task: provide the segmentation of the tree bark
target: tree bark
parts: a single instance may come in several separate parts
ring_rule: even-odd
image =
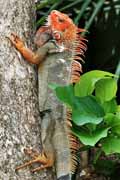
[[[15,171],[15,167],[23,163],[26,158],[23,151],[24,147],[32,147],[40,151],[41,147],[40,136],[40,122],[38,102],[37,91],[37,78],[36,71],[34,66],[29,64],[23,60],[22,56],[17,52],[10,42],[6,37],[10,35],[11,32],[15,32],[26,41],[30,45],[32,45],[32,36],[34,33],[34,24],[35,14],[33,6],[34,6],[34,0],[1,0],[0,3],[0,179],[3,180],[35,180],[43,180],[54,180],[53,176],[50,170],[44,170],[40,172],[32,174],[29,168],[22,169],[17,174]]]

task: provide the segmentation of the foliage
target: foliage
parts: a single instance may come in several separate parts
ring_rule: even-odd
[[[101,160],[97,161],[95,166],[96,170],[96,172],[97,172],[106,176],[106,177],[111,176],[116,174],[114,174],[115,172],[117,167],[117,163],[115,161],[109,160]],[[117,180],[116,178],[115,180]]]
[[[72,124],[73,122],[72,131],[80,140],[85,146],[96,146],[96,144],[100,144],[100,150],[104,152],[106,155],[114,153],[120,153],[120,106],[117,104],[116,99],[117,86],[116,77],[114,74],[103,71],[96,70],[88,72],[82,75],[79,82],[74,85],[62,86],[51,84],[51,88],[55,91],[58,98],[69,107],[71,108],[72,112]]]
[[[96,16],[99,12],[102,9],[105,14],[106,18],[107,17],[112,6],[115,9],[116,13],[119,11],[120,7],[119,4],[120,6],[119,0],[108,1],[106,0],[98,0],[100,1],[94,0],[75,0],[77,1],[71,0],[66,1],[60,0],[62,1],[56,0],[50,0],[52,1],[46,0],[41,0],[43,1],[38,1],[37,5],[36,3],[36,8],[38,12],[43,16],[38,20],[37,25],[42,25],[44,21],[48,15],[50,11],[54,9],[58,9],[59,11],[67,13],[72,12],[73,15],[74,13],[74,23],[78,25],[81,19],[81,18],[85,19],[86,23],[85,24],[85,29],[89,29],[92,23],[96,18]],[[48,11],[44,12],[44,8],[48,9]]]

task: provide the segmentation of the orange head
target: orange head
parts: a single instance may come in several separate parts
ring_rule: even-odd
[[[53,30],[56,29],[54,30],[63,31],[63,33],[66,29],[71,28],[69,27],[73,25],[74,26],[72,19],[69,18],[69,16],[56,10],[54,10],[52,11],[51,12],[49,16],[50,24],[51,25]]]
[[[67,43],[69,41],[73,41],[71,42],[75,41],[76,37],[76,32],[77,28],[73,22],[72,19],[69,18],[69,16],[56,10],[53,10],[48,17],[48,26],[50,26],[52,31],[55,34],[55,38],[60,42],[64,42],[62,43],[66,42]]]

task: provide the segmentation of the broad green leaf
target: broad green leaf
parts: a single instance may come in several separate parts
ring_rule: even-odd
[[[116,121],[116,126],[113,127],[113,132],[114,132],[120,136],[120,112],[117,112],[116,115],[116,119],[117,123]]]
[[[111,129],[112,133],[116,133],[116,134],[120,135],[120,118],[119,114],[115,114],[110,113],[106,114],[106,115],[104,119],[106,123],[110,128],[111,126]]]
[[[88,96],[84,97],[76,97],[73,105],[72,106],[72,119],[75,124],[79,126],[89,123],[98,124],[103,120],[104,112],[103,108],[99,105],[94,96]]]
[[[114,153],[120,153],[120,136],[119,138],[117,137],[108,137],[103,140],[102,141],[102,149],[105,153],[107,155]]]
[[[91,132],[96,130],[97,124],[89,123],[84,126],[87,128],[90,132],[91,130]],[[102,118],[102,120],[103,120],[103,119]]]
[[[118,105],[117,108],[117,112],[120,113],[120,105]]]
[[[74,97],[74,90],[72,85],[69,86],[61,87],[56,88],[56,94],[59,99],[63,102],[71,106],[72,106],[74,99],[75,95]]]
[[[74,104],[74,98],[75,100],[73,85],[68,85],[70,86],[60,86],[55,88],[56,95],[59,99],[60,100],[65,103],[71,106],[72,106],[73,102]]]
[[[103,117],[98,117],[96,113],[95,115],[91,113],[92,114],[88,113],[81,113],[80,111],[74,110],[72,112],[72,119],[75,124],[79,126],[81,126],[85,124],[91,123],[94,124],[98,124],[103,121]]]
[[[102,106],[106,114],[107,113],[115,113],[117,110],[117,104],[116,99],[111,99],[113,100],[107,101],[102,103]]]
[[[118,118],[120,118],[120,112],[118,110],[116,113]]]
[[[91,133],[92,132],[86,131],[81,130],[79,131],[75,129],[72,129],[73,133],[77,136],[84,145],[88,145],[93,146],[101,139],[107,136],[107,135],[109,128],[100,128],[102,129],[97,129]]]
[[[106,77],[106,76],[108,77],[112,77],[115,75],[113,74],[108,72],[96,70],[94,70],[89,72],[88,72],[82,75],[79,82],[77,84],[76,82],[75,89],[75,95],[80,97],[85,96],[92,94],[93,90],[94,92],[95,85],[97,81]]]
[[[109,126],[112,127],[115,117],[115,114],[111,113],[107,113],[104,118],[105,123]]]
[[[95,94],[97,98],[100,98],[98,99],[102,102],[109,101],[115,97],[116,96],[117,88],[117,84],[115,79],[111,78],[105,78],[100,80],[96,83],[95,88]]]
[[[53,85],[52,87],[55,91],[58,98],[63,102],[71,106],[73,113],[72,118],[73,116],[73,121],[78,125],[82,125],[88,123],[98,124],[99,123],[103,120],[104,112],[104,111],[100,105],[98,103],[95,98],[96,97],[91,96],[85,97],[75,97],[74,94],[74,90],[72,85],[66,86],[61,86]]]

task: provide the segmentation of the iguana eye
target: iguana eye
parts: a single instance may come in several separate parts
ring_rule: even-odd
[[[58,18],[58,21],[62,23],[63,22],[65,22],[65,20],[60,18]]]

